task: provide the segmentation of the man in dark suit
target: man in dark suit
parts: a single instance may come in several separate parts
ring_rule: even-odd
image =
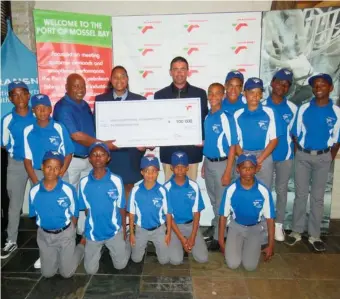
[[[190,85],[187,80],[189,69],[188,63],[186,59],[182,57],[176,57],[171,61],[169,73],[173,80],[173,82],[168,86],[156,92],[154,96],[154,100],[161,99],[191,98],[200,98],[201,103],[202,135],[204,131],[203,127],[204,120],[208,112],[207,99],[207,94],[203,89]],[[177,151],[183,151],[187,153],[189,160],[189,169],[188,174],[189,178],[196,181],[198,169],[198,165],[202,160],[203,155],[201,146],[193,145],[189,146],[168,146],[160,148],[160,159],[163,164],[164,173],[166,182],[171,177],[172,173],[170,167],[172,154]]]

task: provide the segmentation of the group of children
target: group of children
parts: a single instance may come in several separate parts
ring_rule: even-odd
[[[29,194],[29,215],[36,218],[38,227],[37,240],[40,252],[42,274],[49,278],[58,272],[65,277],[72,276],[84,255],[85,270],[90,274],[97,273],[103,245],[109,249],[114,267],[120,270],[126,266],[130,257],[135,263],[142,260],[149,240],[154,244],[158,260],[162,264],[170,263],[176,265],[183,262],[184,251],[191,254],[198,263],[208,262],[208,249],[199,228],[200,213],[205,207],[198,184],[187,177],[189,156],[184,152],[174,152],[171,158],[171,169],[174,174],[163,186],[157,182],[160,165],[156,157],[148,155],[142,158],[140,167],[143,180],[135,185],[128,199],[125,198],[124,186],[120,177],[110,172],[106,165],[110,159],[110,150],[104,142],[95,142],[89,147],[88,158],[93,170],[79,181],[78,190],[67,182],[67,169],[71,161],[74,148],[69,134],[63,125],[50,119],[52,108],[48,96],[42,94],[31,96],[32,111],[28,104],[30,97],[28,88],[24,82],[13,82],[8,85],[9,96],[14,106],[13,111],[2,119],[2,146],[6,147],[9,154],[8,179],[7,187],[10,197],[8,233],[7,242],[0,257],[7,258],[17,247],[16,242],[25,183],[28,177],[33,185]],[[311,210],[308,229],[310,242],[317,251],[324,251],[324,245],[320,237],[320,227],[323,210],[323,198],[329,166],[338,151],[340,139],[340,109],[328,98],[333,86],[331,77],[325,73],[317,75],[309,79],[315,98],[310,102],[302,105],[299,109],[285,98],[293,79],[293,72],[283,68],[275,74],[271,83],[272,95],[261,103],[263,92],[263,81],[258,78],[250,78],[244,83],[243,74],[234,70],[227,75],[225,85],[214,83],[209,86],[208,95],[210,110],[204,122],[205,138],[203,148],[204,159],[202,173],[215,215],[212,224],[214,228],[213,243],[221,249],[230,268],[236,268],[242,263],[247,270],[255,270],[261,254],[261,234],[264,229],[268,229],[268,245],[263,251],[268,261],[274,253],[274,238],[278,241],[285,241],[283,225],[287,196],[288,182],[293,166],[293,157],[296,150],[295,172],[296,196],[294,206],[293,231],[286,239],[288,246],[300,241],[304,227],[306,208],[311,177]],[[85,211],[86,217],[84,236],[77,246],[75,240],[78,211]],[[275,209],[271,192],[274,171],[277,200]],[[224,233],[228,222],[227,240]],[[130,222],[126,226],[127,215]]]

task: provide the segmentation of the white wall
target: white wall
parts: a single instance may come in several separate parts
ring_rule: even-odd
[[[100,14],[112,16],[133,15],[144,15],[167,14],[202,13],[221,12],[252,11],[265,11],[270,10],[271,4],[272,1],[80,1],[36,1],[35,6],[36,9],[43,9],[94,14]]]

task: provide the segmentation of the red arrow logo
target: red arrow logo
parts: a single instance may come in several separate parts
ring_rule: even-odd
[[[193,75],[191,74],[198,73],[198,70],[189,70],[188,73],[188,77],[191,77]]]
[[[145,25],[141,31],[143,34],[148,30],[154,29],[154,27],[150,25],[146,26]]]
[[[235,30],[238,31],[243,27],[248,27],[248,24],[246,23],[240,23],[236,25]]]
[[[190,33],[193,29],[198,28],[200,28],[200,26],[196,24],[192,24],[194,25],[190,25],[187,27],[187,31]]]
[[[146,97],[146,98],[155,94],[152,92],[146,92],[145,94],[144,92],[144,97]]]
[[[191,48],[189,48],[187,52],[188,55],[191,55],[193,52],[198,51],[199,51],[199,48],[195,47]]]
[[[248,48],[245,46],[238,46],[237,48],[236,46],[236,50],[234,46],[233,49],[235,49],[235,52],[234,50],[235,54],[238,54],[241,50],[245,50]]]

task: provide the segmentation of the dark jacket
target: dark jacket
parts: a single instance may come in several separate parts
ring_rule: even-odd
[[[171,99],[176,100],[176,98],[192,98],[199,97],[201,101],[201,112],[202,134],[202,140],[204,140],[204,121],[207,114],[208,113],[207,96],[206,92],[203,89],[193,86],[188,83],[180,93],[173,83],[172,84],[156,92],[154,96],[154,100],[161,99]],[[186,152],[188,156],[190,164],[198,163],[202,161],[203,153],[203,148],[194,145],[192,146],[168,146],[160,148],[160,158],[162,163],[171,164],[171,156],[173,152],[180,150]]]

